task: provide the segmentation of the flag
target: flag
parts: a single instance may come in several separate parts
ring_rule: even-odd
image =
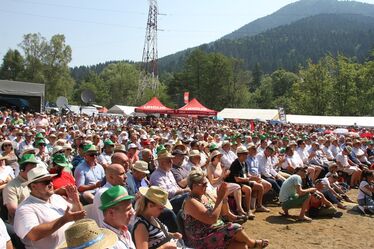
[[[189,92],[184,92],[184,102],[186,105],[189,101]]]

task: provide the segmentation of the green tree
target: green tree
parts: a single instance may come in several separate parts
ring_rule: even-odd
[[[1,67],[0,68],[0,79],[15,80],[22,80],[22,76],[24,69],[24,59],[19,51],[15,49],[16,50],[9,49],[7,53],[5,55],[3,59],[3,63]]]

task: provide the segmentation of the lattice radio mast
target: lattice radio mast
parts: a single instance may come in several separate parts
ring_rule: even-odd
[[[137,100],[140,100],[142,97],[146,88],[150,88],[154,92],[158,89],[159,85],[158,76],[158,71],[157,62],[158,58],[157,39],[157,27],[158,7],[157,0],[149,0],[149,8],[147,24],[145,39],[142,58],[141,73],[139,79],[140,80],[137,95]]]

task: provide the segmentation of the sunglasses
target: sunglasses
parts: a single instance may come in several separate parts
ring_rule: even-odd
[[[94,157],[99,155],[95,153],[96,154],[88,154],[89,157]]]
[[[12,145],[10,144],[4,144],[4,147],[12,147]]]
[[[53,180],[46,180],[42,181],[38,181],[34,183],[41,183],[45,185],[49,185],[52,181]]]

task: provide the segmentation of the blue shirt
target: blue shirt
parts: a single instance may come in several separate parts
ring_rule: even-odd
[[[74,176],[76,180],[76,184],[78,188],[82,185],[87,185],[96,184],[97,181],[101,181],[105,178],[105,173],[103,167],[99,164],[96,165],[92,167],[89,166],[86,161],[82,161],[75,170],[74,172]]]
[[[248,156],[246,160],[247,165],[248,169],[247,167],[247,172],[251,174],[252,175],[259,175],[259,166],[258,161],[256,157]]]

